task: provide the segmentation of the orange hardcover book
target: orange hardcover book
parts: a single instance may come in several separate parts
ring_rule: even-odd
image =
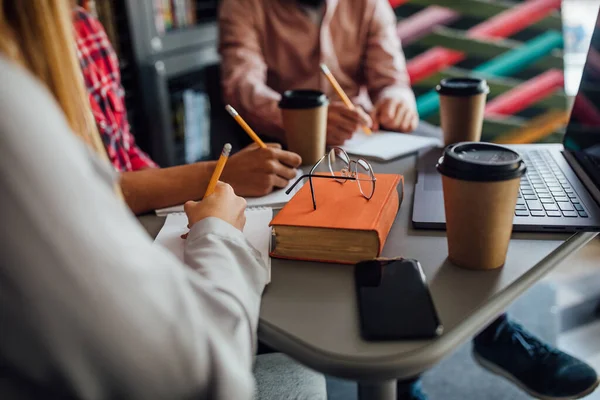
[[[313,184],[317,209],[313,209],[310,187],[308,181],[273,219],[270,224],[273,228],[274,244],[271,256],[277,258],[351,264],[379,256],[382,250],[401,203],[403,195],[403,176],[394,174],[375,174],[376,182],[373,197],[369,200],[363,197],[355,181],[348,181],[342,184],[331,179],[315,178]]]

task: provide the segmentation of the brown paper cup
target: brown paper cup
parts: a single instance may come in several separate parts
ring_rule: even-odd
[[[470,96],[456,96],[440,95],[440,109],[441,127],[443,132],[445,145],[468,141],[471,142],[477,142],[481,140],[482,127],[487,93]]]
[[[288,150],[299,154],[302,158],[303,165],[310,165],[315,163],[325,154],[326,146],[327,115],[328,105],[326,104],[319,107],[302,109],[281,109],[283,124]]]
[[[502,181],[483,182],[459,180],[442,175],[446,220],[449,260],[455,265],[469,269],[487,270],[502,267],[505,261],[512,230],[514,214],[520,182],[520,178]]]

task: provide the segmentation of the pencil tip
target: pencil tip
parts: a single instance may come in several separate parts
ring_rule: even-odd
[[[329,70],[327,66],[323,63],[322,64],[321,62],[320,67],[323,73],[328,74],[329,72]]]

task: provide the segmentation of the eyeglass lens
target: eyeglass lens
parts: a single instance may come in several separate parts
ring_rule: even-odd
[[[355,164],[357,181],[361,192],[368,200],[373,196],[375,187],[374,180],[374,174],[371,167],[369,163],[363,159],[358,159]]]
[[[350,176],[349,165],[350,161],[348,155],[342,150],[338,148],[332,148],[328,155],[328,161],[330,173],[334,176]],[[344,183],[346,182],[346,180],[340,179],[336,179],[337,182]]]

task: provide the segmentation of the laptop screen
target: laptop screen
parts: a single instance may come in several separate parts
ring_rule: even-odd
[[[579,88],[574,103],[570,119],[563,142],[565,149],[574,155],[591,179],[600,187],[600,12],[597,18]]]

